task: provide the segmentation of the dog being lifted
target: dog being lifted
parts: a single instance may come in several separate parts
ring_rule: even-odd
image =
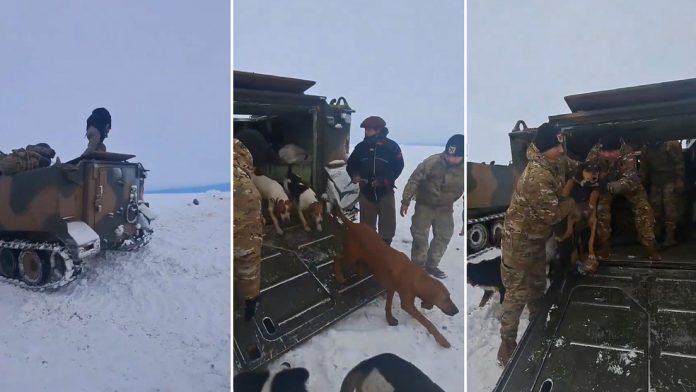
[[[401,308],[417,320],[432,334],[439,345],[446,348],[450,347],[449,342],[438,330],[415,306],[415,297],[421,298],[421,308],[430,309],[435,305],[446,315],[453,316],[457,314],[459,310],[452,301],[446,287],[438,280],[432,277],[421,268],[415,264],[404,254],[392,248],[384,242],[380,235],[366,224],[352,222],[337,208],[333,208],[341,221],[345,230],[342,253],[335,258],[334,266],[335,270],[335,278],[338,283],[344,283],[345,279],[342,272],[342,266],[366,267],[386,290],[386,318],[389,325],[394,326],[398,325],[398,320],[393,317],[391,309],[394,293],[398,292],[401,304]]]
[[[292,204],[282,187],[278,182],[264,175],[257,175],[255,174],[250,177],[257,188],[263,199],[268,202],[268,212],[271,218],[277,233],[277,234],[282,235],[283,231],[280,227],[278,220],[279,217],[284,222],[288,222],[290,219],[290,209],[292,208]]]
[[[586,221],[590,231],[590,236],[588,244],[588,251],[586,256],[582,263],[578,265],[578,271],[586,273],[592,273],[596,272],[598,265],[594,248],[596,235],[597,217],[597,206],[599,198],[599,168],[595,165],[586,161],[578,169],[578,173],[567,181],[561,193],[562,196],[571,197],[575,200],[576,206],[573,212],[568,216],[566,229],[565,233],[555,238],[559,243],[573,236],[576,224],[582,221]]]
[[[413,364],[392,353],[384,353],[364,360],[354,367],[345,377],[341,386],[340,392],[403,391],[434,392],[445,392],[425,374]]]
[[[288,165],[288,170],[283,185],[286,193],[290,196],[297,207],[297,212],[302,223],[305,231],[310,231],[310,228],[305,217],[306,213],[314,222],[318,231],[322,232],[322,205],[318,200],[315,192],[308,186],[307,186],[299,176],[292,172],[292,165]]]

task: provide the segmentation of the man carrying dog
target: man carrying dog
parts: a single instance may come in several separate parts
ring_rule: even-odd
[[[600,176],[599,187],[601,192],[597,208],[597,236],[600,241],[600,246],[598,254],[599,258],[607,258],[610,253],[611,223],[611,203],[615,195],[621,194],[630,202],[639,239],[649,259],[654,260],[660,260],[661,258],[656,249],[653,211],[648,201],[647,195],[638,173],[635,154],[632,148],[623,142],[619,135],[611,133],[602,137],[599,142],[588,154],[587,161],[597,164],[600,170]]]
[[[235,292],[234,297],[235,307],[244,303],[245,309],[245,319],[249,320],[254,316],[260,291],[260,272],[262,239],[261,206],[262,201],[261,196],[250,177],[254,170],[252,155],[239,139],[234,139],[233,152],[233,209],[234,213],[233,222],[233,271]]]
[[[676,245],[675,232],[678,216],[678,207],[680,203],[680,196],[684,190],[684,183],[685,165],[680,141],[669,141],[665,142],[649,142],[642,150],[640,171],[642,179],[650,184],[650,201],[655,217],[655,235],[659,236],[664,227],[664,240],[663,245],[667,247]]]
[[[540,309],[540,303],[546,288],[546,242],[552,233],[552,226],[567,216],[576,207],[573,198],[564,198],[560,194],[566,179],[565,166],[561,161],[564,155],[563,136],[558,128],[545,122],[538,129],[534,139],[527,149],[528,163],[518,181],[505,217],[502,241],[502,252],[501,275],[506,292],[503,304],[503,312],[501,320],[501,343],[497,356],[499,362],[505,367],[515,348],[520,315],[526,305],[529,309],[530,320],[538,316]]]
[[[365,223],[375,229],[379,220],[379,233],[387,244],[391,244],[392,239],[395,234],[396,222],[395,200],[393,191],[395,182],[403,170],[404,164],[401,150],[397,143],[387,137],[389,131],[384,120],[377,116],[370,116],[361,123],[360,127],[365,129],[365,139],[358,143],[348,159],[346,167],[347,172],[354,182],[360,184],[359,202],[360,206],[360,222]]]
[[[464,134],[458,134],[450,137],[443,152],[430,156],[421,163],[411,175],[403,192],[400,213],[402,217],[406,215],[411,201],[415,198],[416,204],[414,214],[412,219],[411,232],[413,239],[411,254],[412,261],[424,268],[430,274],[439,279],[445,278],[446,274],[437,267],[445,251],[452,236],[454,228],[453,207],[454,202],[464,194]],[[433,233],[433,238],[428,247],[428,239],[431,226]]]

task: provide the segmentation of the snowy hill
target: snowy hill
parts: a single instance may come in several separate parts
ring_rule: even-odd
[[[464,379],[464,266],[464,237],[457,236],[462,226],[461,216],[463,205],[461,200],[455,203],[454,214],[455,227],[453,237],[439,267],[449,275],[443,282],[450,292],[452,300],[460,308],[460,313],[453,317],[446,316],[436,308],[429,310],[420,309],[442,332],[452,345],[450,349],[441,348],[423,326],[401,309],[398,295],[394,297],[393,314],[400,321],[397,327],[388,326],[385,319],[385,300],[382,296],[278,359],[271,367],[287,361],[294,367],[304,367],[309,370],[308,391],[338,391],[345,374],[361,361],[375,355],[386,352],[394,353],[416,365],[445,391],[463,391]],[[411,242],[410,225],[414,206],[412,202],[408,216],[402,218],[397,214],[403,190],[408,178],[422,160],[431,155],[442,151],[443,147],[421,146],[402,146],[406,166],[396,185],[397,231],[392,246],[410,256]]]
[[[131,253],[107,252],[88,261],[85,272],[74,282],[53,292],[33,292],[7,285],[0,285],[0,312],[5,320],[0,331],[0,390],[8,391],[228,391],[230,387],[230,256],[229,193],[210,192],[196,195],[145,195],[159,219],[153,222],[154,234],[152,242],[144,248]],[[199,206],[191,204],[194,197],[200,200]]]

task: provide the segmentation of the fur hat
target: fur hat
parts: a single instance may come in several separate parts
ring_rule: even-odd
[[[456,134],[451,136],[448,141],[445,148],[445,153],[455,156],[460,157],[464,156],[464,134]]]
[[[111,126],[111,116],[107,109],[103,108],[94,109],[92,113],[87,120],[87,128],[93,126],[97,129],[103,134],[107,131],[107,125]]]
[[[545,123],[538,127],[537,132],[534,138],[533,143],[541,153],[545,152],[555,147],[560,144],[558,137],[559,132],[560,134],[560,129],[557,127],[548,123]]]

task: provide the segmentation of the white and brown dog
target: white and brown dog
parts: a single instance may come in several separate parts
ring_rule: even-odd
[[[310,228],[305,217],[305,213],[314,222],[318,231],[322,231],[321,225],[323,217],[322,204],[318,199],[315,192],[308,186],[303,181],[299,176],[292,172],[292,165],[289,165],[285,180],[283,185],[286,192],[290,196],[297,207],[297,211],[305,231],[310,231]]]
[[[264,175],[252,175],[252,180],[259,191],[263,199],[268,202],[268,212],[272,220],[277,233],[282,236],[283,231],[280,227],[278,219],[279,219],[283,222],[288,222],[290,219],[290,211],[292,204],[282,187],[278,182]]]

